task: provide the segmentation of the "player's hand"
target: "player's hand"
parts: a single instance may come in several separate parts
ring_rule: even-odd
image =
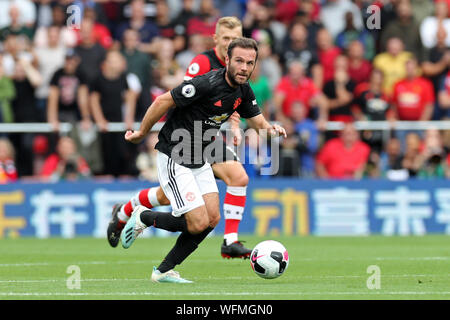
[[[287,138],[287,134],[284,128],[277,124],[273,124],[269,131],[272,136],[284,136],[282,137]]]
[[[233,128],[231,129],[233,136],[233,143],[235,146],[239,146],[241,144],[242,140],[241,130],[238,126],[237,128]]]
[[[240,115],[236,112],[235,112],[230,116],[229,121],[231,129],[231,132],[233,136],[233,144],[236,146],[240,145],[242,141],[242,138],[240,126]]]
[[[125,140],[135,144],[138,144],[143,141],[143,140],[145,136],[141,131],[137,130],[138,131],[127,130],[125,134]]]

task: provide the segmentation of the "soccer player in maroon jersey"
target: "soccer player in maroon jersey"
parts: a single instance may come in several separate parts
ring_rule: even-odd
[[[246,258],[250,256],[251,250],[245,247],[238,239],[238,227],[243,215],[246,199],[246,191],[248,183],[248,176],[234,151],[220,139],[223,146],[223,161],[216,161],[211,163],[214,175],[224,181],[227,187],[223,208],[225,223],[224,241],[221,247],[221,255],[225,258]],[[213,70],[217,70],[225,67],[225,60],[229,43],[233,40],[242,36],[242,23],[235,17],[223,17],[217,21],[214,37],[215,47],[196,56],[190,63],[185,76],[185,81]],[[111,246],[116,247],[119,241],[121,230],[136,206],[141,205],[150,208],[161,205],[169,205],[170,203],[160,186],[152,188],[145,189],[136,194],[127,204],[114,206],[111,221],[108,228],[107,237]],[[240,118],[236,111],[230,118],[231,129],[234,135],[234,144],[239,145],[241,141],[239,125]],[[220,101],[216,101],[216,106],[219,107]]]

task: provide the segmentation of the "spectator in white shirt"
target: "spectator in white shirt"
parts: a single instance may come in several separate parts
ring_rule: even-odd
[[[360,8],[356,4],[349,0],[327,0],[325,4],[322,7],[320,13],[320,20],[325,27],[330,33],[334,39],[340,32],[344,30],[345,26],[345,14],[349,11],[353,13],[353,23],[355,27],[360,31],[363,27],[363,22]]]
[[[435,3],[435,15],[426,17],[422,22],[420,26],[420,36],[424,47],[429,49],[435,46],[437,42],[437,38],[436,36],[439,25],[443,27],[447,33],[446,41],[446,45],[450,47],[450,18],[448,18],[448,10],[447,1],[440,0]]]
[[[30,0],[16,0],[8,1],[2,0],[0,3],[0,28],[7,27],[11,22],[9,14],[10,8],[13,5],[17,7],[21,13],[19,24],[23,24],[29,27],[33,26],[36,20],[36,8],[34,3]]]

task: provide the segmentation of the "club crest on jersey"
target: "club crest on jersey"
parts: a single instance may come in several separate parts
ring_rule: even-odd
[[[195,198],[196,198],[194,193],[193,192],[189,192],[185,194],[187,195],[185,196],[188,201],[191,202],[195,200]]]
[[[233,106],[233,110],[234,110],[241,104],[242,100],[243,99],[240,98],[236,99]]]
[[[181,91],[182,95],[186,97],[186,98],[190,98],[190,97],[194,96],[196,91],[194,86],[192,84],[188,84],[184,86],[183,86]]]
[[[193,63],[189,66],[188,71],[188,73],[192,75],[193,75],[197,74],[200,70],[200,67],[198,63]]]

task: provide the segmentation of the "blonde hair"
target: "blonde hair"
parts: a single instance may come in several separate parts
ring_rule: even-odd
[[[233,16],[226,16],[228,17],[224,17],[220,18],[216,24],[216,28],[215,32],[217,35],[221,26],[225,27],[229,29],[233,29],[238,27],[242,28],[242,24],[240,20],[237,17]]]

